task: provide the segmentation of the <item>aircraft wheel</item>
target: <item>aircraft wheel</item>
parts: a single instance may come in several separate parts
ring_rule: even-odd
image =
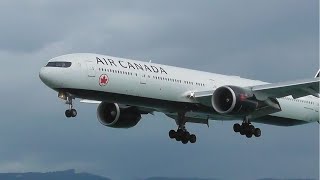
[[[190,133],[189,132],[185,132],[184,135],[184,140],[185,138],[188,142],[190,138]]]
[[[72,117],[71,111],[70,110],[66,110],[65,112],[65,116],[68,118]]]
[[[191,133],[190,137],[189,141],[190,139],[190,143],[195,143],[196,141],[196,135],[192,134]]]
[[[253,135],[251,132],[247,132],[246,135],[247,138],[251,138]]]
[[[184,144],[187,144],[188,143],[188,139],[184,138],[183,138],[181,142]]]
[[[258,128],[257,127],[254,131],[254,135],[257,137],[260,137],[261,135],[261,130]]]
[[[245,128],[244,130],[243,126],[241,126],[240,131],[239,131],[241,135],[245,135]]]
[[[176,139],[177,141],[181,141],[183,139],[184,135],[184,131],[182,129],[178,129],[176,133]]]
[[[169,136],[172,140],[173,139],[176,137],[176,131],[174,130],[170,130],[169,132]]]
[[[176,141],[181,141],[181,137],[177,136],[175,138]]]
[[[240,132],[241,128],[241,125],[237,123],[235,124],[234,124],[233,128],[234,132],[237,132],[235,133]]]
[[[254,133],[255,129],[255,127],[253,125],[249,125],[248,131],[252,134]]]
[[[71,114],[71,117],[76,117],[77,115],[77,111],[74,109],[70,109],[72,110],[69,110]]]

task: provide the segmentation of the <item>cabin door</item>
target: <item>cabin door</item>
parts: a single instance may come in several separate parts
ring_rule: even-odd
[[[95,70],[94,63],[91,61],[89,61],[86,63],[87,67],[88,77],[95,77]]]
[[[141,74],[140,83],[140,84],[145,85],[147,81],[147,75],[145,74]]]

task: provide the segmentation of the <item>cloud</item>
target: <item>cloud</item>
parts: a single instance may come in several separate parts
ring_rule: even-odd
[[[312,77],[319,67],[318,54],[318,28],[319,22],[317,1],[286,0],[282,1],[203,1],[195,3],[190,1],[137,1],[133,2],[121,1],[41,1],[31,0],[22,2],[5,0],[0,2],[0,59],[1,63],[0,90],[2,104],[0,112],[2,116],[0,130],[0,171],[43,171],[75,168],[80,171],[88,171],[120,179],[136,177],[159,176],[178,176],[219,177],[234,180],[235,174],[241,179],[253,179],[272,175],[276,177],[306,177],[317,178],[318,174],[319,145],[318,138],[319,126],[315,124],[286,128],[262,125],[255,125],[262,128],[263,134],[262,138],[250,141],[233,133],[232,128],[233,123],[212,121],[210,129],[199,125],[188,125],[191,132],[198,134],[199,144],[184,146],[168,139],[167,131],[176,128],[174,121],[161,114],[149,115],[135,128],[127,130],[110,129],[100,125],[95,116],[96,106],[76,103],[79,114],[78,119],[66,120],[63,114],[66,106],[57,98],[57,94],[42,84],[38,77],[39,70],[51,58],[64,54],[76,52],[91,52],[144,60],[219,73],[238,75],[253,79],[259,79],[272,82]]]

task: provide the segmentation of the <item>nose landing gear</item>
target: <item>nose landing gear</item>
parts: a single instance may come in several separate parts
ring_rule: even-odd
[[[65,111],[65,115],[67,118],[76,117],[77,115],[77,111],[74,109],[69,109]]]
[[[197,139],[196,140],[196,135],[192,134],[190,134],[187,130],[185,126],[186,121],[185,118],[185,113],[178,113],[178,118],[176,120],[178,127],[177,131],[173,130],[170,130],[169,132],[169,136],[171,139],[175,139],[176,141],[180,141],[184,144],[187,144],[188,142],[193,143],[195,143]]]
[[[77,112],[73,107],[73,99],[75,98],[70,95],[66,93],[61,93],[60,91],[58,97],[62,99],[66,100],[66,104],[69,105],[69,110],[68,108],[65,112],[65,116],[68,118],[75,117],[77,116]]]

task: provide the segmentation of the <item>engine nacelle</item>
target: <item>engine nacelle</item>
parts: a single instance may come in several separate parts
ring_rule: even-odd
[[[255,98],[252,92],[243,88],[234,86],[222,86],[215,90],[212,97],[212,105],[215,111],[216,111],[221,114],[243,115],[248,115],[257,109],[259,102]]]
[[[120,108],[118,104],[114,103],[107,103],[103,102],[98,106],[97,113],[98,119],[100,123],[106,126],[114,128],[130,128],[135,126],[139,122],[141,118],[141,114],[136,110],[132,108]]]

